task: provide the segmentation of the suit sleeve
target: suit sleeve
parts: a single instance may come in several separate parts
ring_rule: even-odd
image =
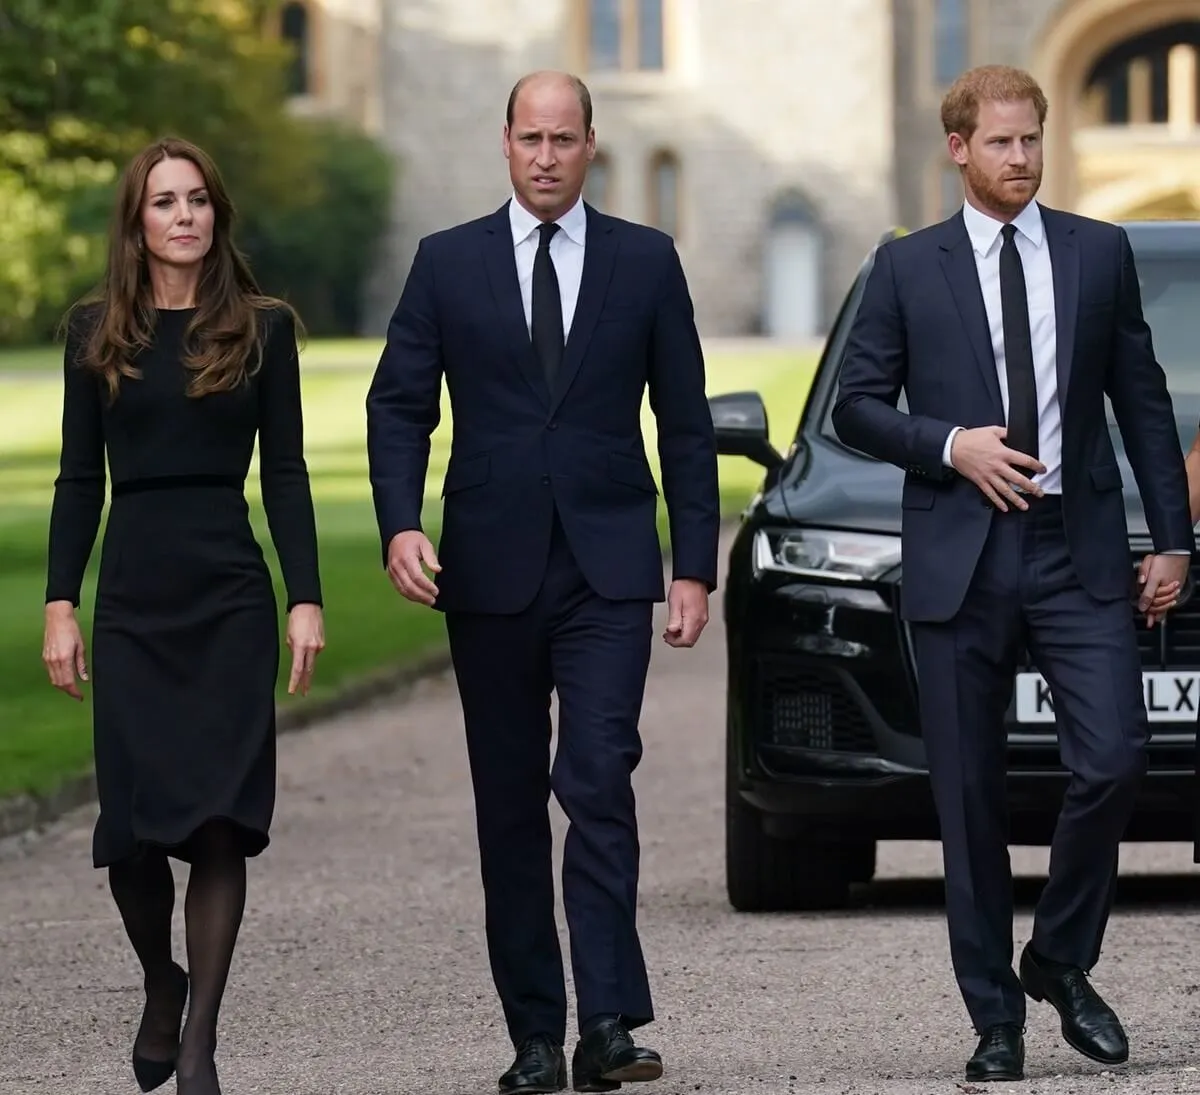
[[[648,373],[649,400],[656,420],[663,489],[669,524],[673,578],[702,580],[710,592],[716,588],[720,524],[720,506],[715,435],[705,389],[705,368],[700,340],[694,321],[694,309],[678,253],[672,245],[656,308]]]
[[[943,464],[943,455],[954,424],[924,416],[907,414],[896,407],[909,373],[906,334],[896,289],[894,265],[888,245],[879,247],[849,334],[839,380],[839,389],[832,417],[833,428],[844,443],[879,460],[935,478],[944,478],[952,474]]]
[[[1125,230],[1119,229],[1119,265],[1113,352],[1109,362],[1106,389],[1142,499],[1147,523],[1156,552],[1195,551],[1195,540],[1190,515],[1189,494],[1185,464],[1165,375],[1155,356],[1150,328],[1144,318],[1135,259]]]
[[[78,608],[84,574],[97,537],[106,493],[105,439],[103,430],[101,377],[83,366],[82,355],[86,333],[77,316],[69,323],[64,354],[60,458],[49,522],[46,602],[68,601]]]
[[[385,346],[366,398],[367,440],[369,474],[385,566],[388,545],[398,532],[421,529],[421,515],[432,434],[439,424],[442,369],[441,339],[436,304],[433,267],[427,239],[419,245],[400,298],[389,324]]]

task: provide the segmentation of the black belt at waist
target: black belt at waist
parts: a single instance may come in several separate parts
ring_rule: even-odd
[[[147,491],[204,488],[222,488],[244,491],[244,479],[235,476],[215,474],[180,474],[141,478],[112,483],[111,495],[114,499],[126,495]]]

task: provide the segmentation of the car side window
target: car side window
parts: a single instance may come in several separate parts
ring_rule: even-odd
[[[820,432],[833,437],[830,417],[836,397],[838,380],[844,357],[850,329],[856,314],[865,284],[867,270],[864,268],[856,278],[840,307],[825,343],[814,375],[812,387],[798,427],[798,434],[803,431],[806,420],[815,415],[815,421],[820,423]]]
[[[810,405],[815,409],[820,408],[821,433],[825,436],[840,442],[832,425],[832,412],[836,401],[838,381],[846,350],[850,330],[857,312],[870,266],[866,265],[856,279],[845,299],[829,336],[814,384],[813,401]],[[906,392],[901,391],[897,405],[898,410],[907,413]]]

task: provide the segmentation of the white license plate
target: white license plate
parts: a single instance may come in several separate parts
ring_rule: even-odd
[[[1195,722],[1200,703],[1200,672],[1145,671],[1143,675],[1144,700],[1150,722]],[[1053,723],[1055,718],[1049,686],[1039,673],[1021,673],[1016,676],[1015,701],[1015,717],[1019,723]]]

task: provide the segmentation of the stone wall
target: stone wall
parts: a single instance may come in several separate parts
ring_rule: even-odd
[[[786,190],[800,191],[814,211],[824,238],[822,305],[829,320],[864,254],[896,217],[893,175],[894,143],[891,0],[844,0],[822,6],[819,33],[814,33],[811,4],[753,0],[676,0],[668,4],[667,73],[590,74],[580,54],[572,2],[556,0],[385,0],[382,16],[382,136],[401,164],[388,257],[373,295],[371,329],[382,332],[420,237],[442,227],[482,215],[498,206],[511,191],[500,145],[505,101],[512,83],[524,72],[539,67],[569,68],[584,77],[593,93],[598,144],[610,158],[613,198],[608,211],[633,220],[649,220],[649,160],[656,150],[671,150],[681,163],[680,248],[704,334],[735,335],[755,332],[761,320],[763,246],[774,202]]]

